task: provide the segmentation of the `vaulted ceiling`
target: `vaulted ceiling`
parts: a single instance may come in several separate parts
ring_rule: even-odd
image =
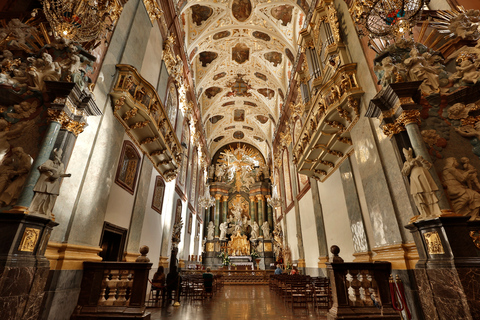
[[[298,51],[298,36],[306,16],[298,4],[290,1],[220,0],[208,0],[199,2],[191,1],[183,7],[181,17],[184,25],[186,46],[194,77],[197,97],[200,104],[202,118],[206,131],[208,147],[212,156],[222,146],[232,142],[244,142],[256,146],[267,158],[270,151],[274,129],[279,117],[279,110],[284,101],[292,68]]]

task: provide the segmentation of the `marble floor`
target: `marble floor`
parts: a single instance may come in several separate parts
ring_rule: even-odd
[[[224,288],[215,293],[214,297],[206,299],[205,302],[195,301],[182,301],[180,307],[175,307],[171,306],[160,308],[147,308],[152,314],[151,320],[167,319],[176,320],[247,320],[251,319],[266,320],[290,320],[317,319],[322,320],[326,319],[325,313],[319,313],[314,311],[310,304],[308,312],[304,309],[297,309],[293,310],[289,307],[285,305],[284,301],[273,292],[269,290],[268,285],[226,285]]]

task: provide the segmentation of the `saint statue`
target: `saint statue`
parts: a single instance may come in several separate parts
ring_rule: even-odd
[[[270,240],[271,238],[270,229],[268,221],[266,221],[262,224],[262,228],[263,234],[265,240]]]
[[[403,150],[406,160],[402,169],[402,174],[405,176],[410,176],[410,192],[414,199],[417,208],[420,214],[420,219],[425,219],[434,218],[440,216],[441,212],[435,192],[439,190],[428,170],[431,166],[431,163],[427,161],[421,156],[413,157],[413,151],[410,147],[408,150],[404,148]]]
[[[207,229],[207,240],[213,240],[214,238],[214,233],[215,227],[212,221],[210,221],[208,226]]]
[[[41,174],[34,188],[35,194],[29,209],[30,212],[47,216],[48,217],[53,217],[52,210],[59,192],[61,179],[63,177],[70,177],[72,174],[64,174],[64,165],[61,161],[62,154],[62,150],[54,149],[54,160],[48,160],[37,168]]]
[[[4,181],[4,189],[0,195],[0,207],[10,205],[14,203],[17,199],[26,180],[32,164],[33,160],[27,153],[25,153],[21,147],[17,147],[12,149],[13,157],[8,161],[8,165],[0,164],[0,172],[3,172],[4,178],[8,176],[8,181]],[[5,169],[4,166],[9,166]]]
[[[256,240],[258,238],[259,226],[257,222],[255,220],[252,225],[251,223],[252,229],[252,230],[250,234],[250,240]]]
[[[226,236],[228,227],[228,222],[224,221],[226,222],[221,223],[220,226],[220,237],[219,239],[223,241],[226,240]]]

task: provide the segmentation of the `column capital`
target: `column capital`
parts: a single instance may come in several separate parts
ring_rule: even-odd
[[[229,198],[228,195],[224,196],[223,195],[222,199],[224,202],[229,200],[227,199]]]
[[[271,198],[271,195],[265,195],[265,197],[267,200]]]
[[[258,200],[258,201],[262,200],[263,202],[264,198],[264,195],[260,194],[258,195],[256,195],[256,197]]]
[[[216,194],[215,197],[216,200],[220,200],[222,197],[222,195],[220,194]]]
[[[256,200],[256,197],[252,195],[250,196],[249,197],[250,201],[253,202]]]

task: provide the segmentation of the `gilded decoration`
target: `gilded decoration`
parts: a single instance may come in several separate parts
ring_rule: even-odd
[[[338,167],[353,150],[350,132],[360,117],[359,106],[360,97],[363,93],[356,80],[356,64],[347,64],[339,67],[329,80],[319,87],[316,94],[311,99],[311,107],[308,111],[303,127],[293,149],[293,161],[296,165],[299,173],[315,178],[320,181],[325,181]],[[290,105],[295,116],[302,111],[301,106]],[[280,133],[280,141],[282,141],[282,133]]]
[[[117,119],[125,128],[128,134],[134,142],[152,162],[157,170],[163,177],[166,181],[170,181],[176,177],[178,167],[182,160],[183,155],[182,150],[166,113],[166,111],[155,89],[144,79],[139,75],[134,67],[127,65],[117,65],[117,72],[118,76],[116,84],[110,94],[112,98],[114,114]]]
[[[19,251],[29,252],[33,252],[39,239],[40,231],[39,229],[26,227],[22,237],[22,239],[18,248]]]
[[[480,230],[476,230],[478,231],[470,231],[470,233],[469,234],[473,241],[476,247],[480,250]]]
[[[431,232],[427,232],[423,234],[427,247],[427,249],[428,253],[432,255],[435,254],[444,254],[445,252],[442,244],[441,239],[437,231],[433,231]]]
[[[214,243],[210,242],[208,243],[206,243],[206,251],[209,252],[214,252]]]
[[[144,3],[148,14],[152,23],[152,24],[163,15],[163,12],[160,7],[156,0],[143,0]]]
[[[409,124],[414,123],[421,124],[420,115],[420,111],[416,110],[405,110],[395,121],[394,123],[388,123],[382,126],[384,134],[390,137],[401,132],[406,130],[405,126]]]
[[[50,121],[54,121],[59,123],[61,124],[61,128],[73,133],[76,136],[83,132],[87,124],[83,122],[76,121],[70,118],[65,111],[53,109],[48,109],[47,113],[50,120]]]

